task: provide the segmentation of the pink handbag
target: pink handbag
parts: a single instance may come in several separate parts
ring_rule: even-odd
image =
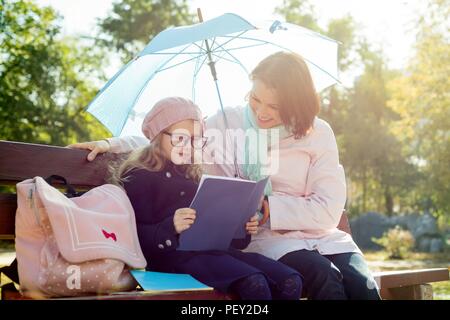
[[[42,177],[37,177],[17,183],[16,242],[16,250],[20,288],[24,295],[34,298],[38,298],[86,295],[130,290],[136,288],[136,283],[129,272],[129,268],[145,268],[146,262],[139,244],[133,208],[124,190],[112,184],[106,184],[92,189],[78,197],[68,198],[61,192],[50,185]]]

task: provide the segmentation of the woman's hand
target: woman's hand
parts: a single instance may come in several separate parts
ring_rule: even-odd
[[[258,207],[257,211],[260,212],[263,206],[264,202],[264,196],[262,196],[260,200],[260,203]]]
[[[194,209],[188,208],[181,208],[177,210],[176,209],[173,220],[175,229],[178,234],[190,228],[193,223],[194,223],[196,216],[196,212]]]
[[[110,145],[108,141],[104,140],[100,140],[96,141],[92,141],[90,142],[78,143],[72,144],[67,146],[68,148],[79,149],[86,149],[92,151],[88,154],[87,159],[88,161],[92,161],[96,158],[97,154],[99,154],[107,152],[110,150]]]
[[[259,222],[258,221],[258,214],[255,214],[250,220],[250,221],[246,223],[246,230],[248,234],[252,234],[253,235],[257,234]]]
[[[259,226],[263,225],[266,223],[270,216],[270,207],[267,199],[263,199],[262,204],[260,211],[261,213],[262,211],[263,216],[261,220],[259,220]]]

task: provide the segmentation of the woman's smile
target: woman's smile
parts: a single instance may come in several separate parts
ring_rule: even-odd
[[[272,120],[273,122],[273,118],[266,116],[257,115],[257,120],[259,125],[264,126],[265,126],[271,122]]]

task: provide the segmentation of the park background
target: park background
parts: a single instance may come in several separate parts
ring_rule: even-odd
[[[20,141],[64,146],[76,142],[94,140],[112,136],[97,120],[85,112],[85,108],[105,82],[125,63],[135,55],[159,32],[170,26],[186,25],[198,22],[196,8],[201,7],[205,20],[227,12],[233,12],[254,19],[282,19],[317,31],[341,42],[339,57],[341,83],[321,92],[321,117],[331,124],[338,142],[341,162],[345,168],[348,187],[347,208],[355,241],[362,247],[374,270],[387,270],[449,266],[450,212],[450,19],[450,0],[371,1],[341,0],[266,0],[262,1],[152,0],[0,0],[0,140]],[[446,282],[433,284],[437,298],[450,299],[450,284]],[[13,243],[2,242],[0,264],[12,257]]]

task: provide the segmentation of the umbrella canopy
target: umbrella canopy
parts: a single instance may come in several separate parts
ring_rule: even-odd
[[[198,104],[206,115],[211,115],[222,107],[240,105],[244,104],[244,98],[251,88],[249,73],[262,59],[273,53],[280,51],[295,52],[301,55],[307,64],[318,92],[338,82],[337,42],[313,31],[293,24],[277,21],[251,22],[235,14],[228,13],[210,20],[189,26],[166,29],[153,38],[141,52],[110,79],[89,105],[87,110],[109,129],[114,136],[133,135],[141,135],[141,124],[145,115],[156,102],[164,97],[177,95],[191,99]],[[218,81],[214,81],[211,73],[211,59],[217,72]]]

